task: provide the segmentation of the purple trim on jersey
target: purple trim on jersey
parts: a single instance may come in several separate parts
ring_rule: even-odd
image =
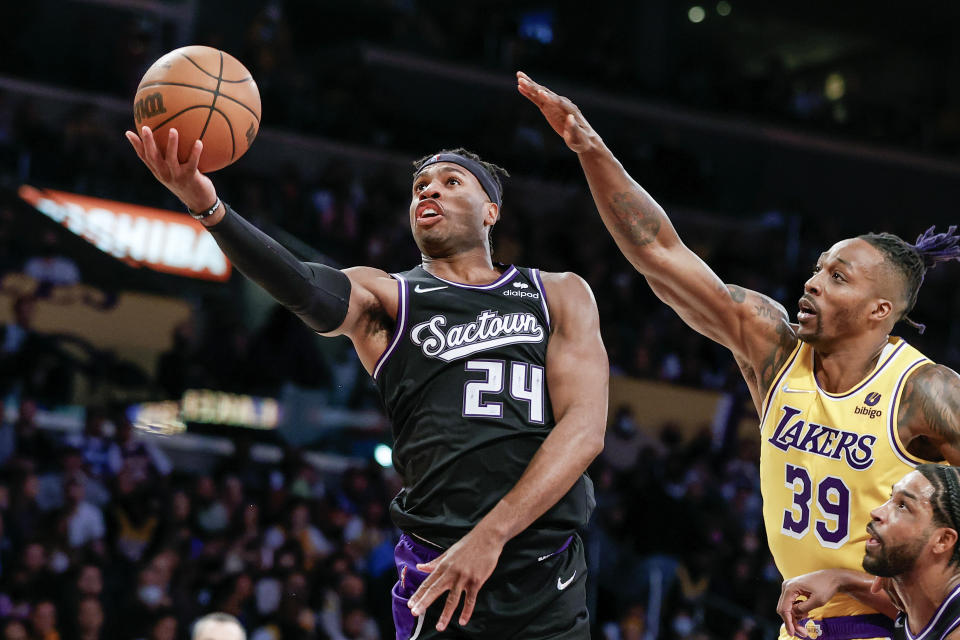
[[[574,535],[570,535],[566,540],[560,548],[553,552],[549,554],[539,557],[537,561],[543,561],[547,559],[555,556],[563,552],[569,547],[573,540]]]
[[[550,329],[550,316],[548,308],[544,285],[543,284],[539,269],[530,268],[530,270],[533,277],[533,281],[541,296],[542,307],[545,315],[548,333]]]
[[[945,632],[940,636],[943,638],[948,638],[951,634],[960,624],[960,617],[958,617]]]
[[[509,279],[516,275],[517,271],[516,267],[511,265],[495,282],[484,285],[470,285],[447,280],[433,274],[430,275],[440,281],[459,288],[482,290],[494,289],[501,286]]]
[[[769,403],[771,403],[776,393],[780,383],[783,378],[792,368],[803,346],[803,342],[798,342],[798,346],[795,349],[790,359],[784,365],[781,369],[779,375],[775,379],[767,391],[767,395],[763,401],[767,404],[763,408],[763,414],[760,421],[761,431],[766,415],[769,410]]]
[[[896,426],[894,423],[894,413],[895,403],[898,402],[900,390],[906,380],[917,365],[926,361],[928,358],[920,358],[908,366],[901,375],[899,379],[892,395],[890,407],[888,411],[888,436],[895,453],[905,463],[914,466],[925,463],[925,461],[915,458],[901,448],[898,440],[896,436]]]
[[[804,628],[809,621],[818,627],[818,635],[810,634],[810,637],[815,637],[819,640],[850,640],[880,638],[892,638],[894,621],[882,614],[866,614],[862,615],[832,617],[821,619],[810,619],[806,618],[799,621],[799,627]]]
[[[883,363],[879,366],[869,378],[855,388],[841,395],[832,394],[822,389],[815,375],[813,376],[819,390],[829,398],[834,399],[844,399],[858,392],[870,383],[876,376],[880,374],[883,370],[896,356],[900,349],[906,345],[905,341],[901,339],[900,343]],[[813,358],[814,350],[811,348],[811,358]],[[813,365],[810,370],[816,370]]]
[[[373,379],[376,380],[382,367],[386,362],[399,343],[405,331],[408,306],[408,286],[404,278],[399,274],[392,274],[398,280],[398,308],[396,329],[391,343],[378,360],[372,375]]]
[[[406,534],[402,534],[395,548],[395,563],[397,568],[399,579],[391,590],[393,615],[396,632],[396,640],[410,640],[416,637],[422,624],[423,613],[420,620],[415,617],[406,604],[429,574],[416,569],[417,564],[430,562],[441,554],[441,552],[418,543]]]
[[[905,619],[903,627],[909,640],[926,640],[924,637],[927,632],[931,630],[937,623],[950,603],[960,595],[960,585],[956,585],[939,606],[935,613],[921,631],[916,635],[912,634],[906,620]],[[956,627],[955,623],[952,627]]]

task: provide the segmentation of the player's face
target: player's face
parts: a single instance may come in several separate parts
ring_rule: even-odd
[[[862,567],[869,573],[884,577],[891,577],[901,575],[911,570],[925,549],[934,530],[932,506],[930,500],[934,490],[929,481],[919,471],[913,471],[896,484],[888,501],[871,512],[871,521],[867,526],[868,537]]]
[[[804,293],[798,302],[799,338],[812,343],[827,343],[834,340],[859,334],[866,328],[865,323],[877,299],[880,278],[883,272],[883,255],[866,241],[855,238],[839,242],[818,258],[812,274],[804,286]]]
[[[464,168],[453,163],[441,162],[428,167],[415,178],[412,189],[412,197],[409,211],[411,228],[416,242],[422,253],[435,258],[445,257],[484,245],[488,227],[496,222],[497,208],[489,199],[476,177]]]

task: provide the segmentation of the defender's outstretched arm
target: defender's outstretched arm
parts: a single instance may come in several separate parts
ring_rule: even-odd
[[[731,350],[742,370],[758,408],[777,371],[796,345],[796,333],[783,306],[762,294],[724,283],[703,260],[684,245],[662,207],[631,177],[589,124],[575,104],[519,72],[518,91],[536,105],[552,127],[578,156],[601,218],[624,255],[646,279],[657,296],[674,309],[689,326]]]

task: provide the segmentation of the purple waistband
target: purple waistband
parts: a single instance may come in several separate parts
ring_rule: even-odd
[[[559,554],[565,551],[570,545],[573,540],[573,536],[571,534],[566,540],[560,548],[553,552],[538,558],[538,561],[542,561],[548,558]]]
[[[843,616],[820,619],[805,619],[800,621],[800,626],[805,629],[809,637],[813,640],[855,640],[873,638],[893,638],[893,620],[882,614],[877,613],[851,616]]]
[[[441,553],[445,551],[445,549],[422,537],[415,534],[403,533],[401,537],[401,542],[416,553],[420,558],[427,557],[429,560],[421,560],[424,562],[431,560]],[[539,562],[541,562],[564,552],[569,548],[574,539],[574,535],[570,535],[565,540],[560,547],[543,555],[536,556],[535,554],[543,553],[542,545],[538,550],[535,546],[521,552],[524,557],[531,557]],[[513,553],[517,553],[516,549]]]
[[[400,538],[399,544],[409,549],[415,555],[417,562],[423,563],[431,561],[440,555],[445,550],[440,547],[420,537],[411,534],[403,533]]]

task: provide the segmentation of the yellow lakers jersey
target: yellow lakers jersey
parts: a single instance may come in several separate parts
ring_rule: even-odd
[[[814,350],[801,341],[770,386],[763,405],[760,473],[765,526],[771,552],[784,579],[826,568],[846,568],[861,571],[870,511],[888,500],[892,485],[922,461],[909,456],[896,430],[899,401],[907,377],[930,360],[900,338],[890,338],[873,372],[847,392],[834,394],[821,390],[814,375]],[[872,609],[848,596],[840,595],[810,614],[817,618],[873,613]]]

